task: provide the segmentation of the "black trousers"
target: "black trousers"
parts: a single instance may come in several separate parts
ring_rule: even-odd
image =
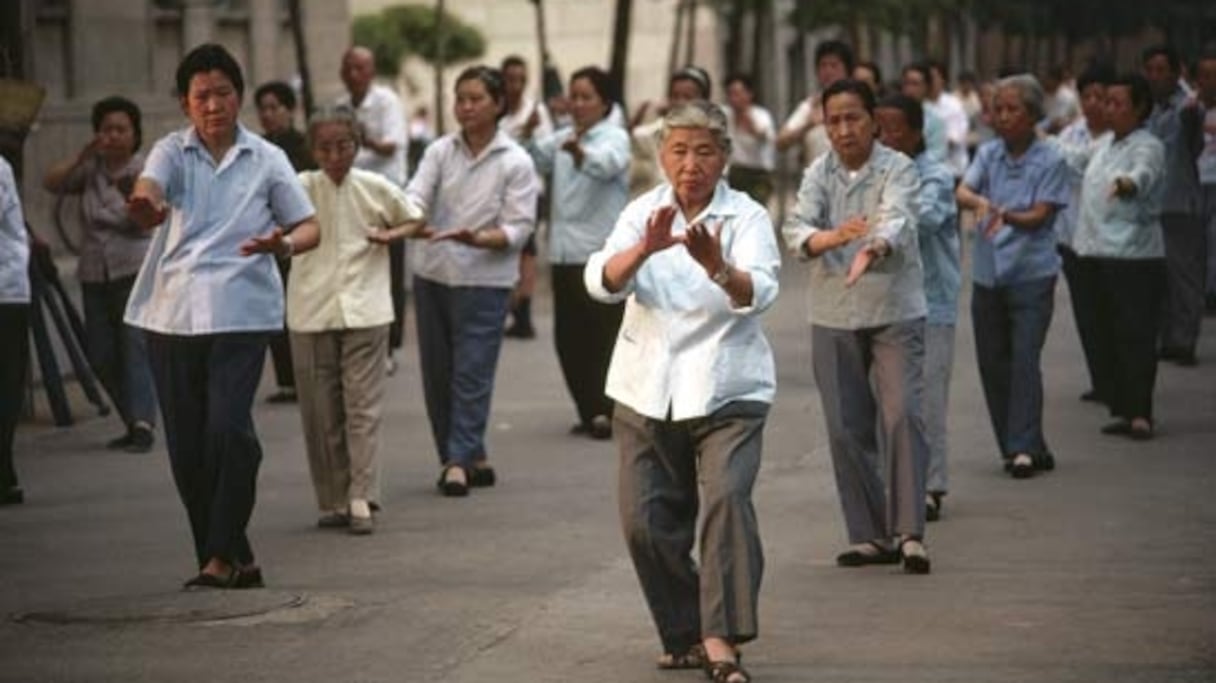
[[[1100,369],[1109,368],[1109,360],[1100,357],[1106,350],[1098,335],[1098,271],[1095,259],[1081,256],[1067,246],[1059,245],[1057,250],[1062,259],[1062,267],[1070,295],[1073,316],[1080,340],[1091,382],[1090,387],[1101,400],[1109,401],[1112,390],[1110,376],[1102,376]]]
[[[238,565],[253,564],[254,557],[245,531],[255,502],[257,476],[262,454],[250,412],[265,360],[268,333],[234,333],[194,336],[183,336],[148,333],[147,344],[162,413],[167,446],[175,483],[189,518],[197,560],[200,567],[213,557]]]
[[[1166,268],[1164,259],[1131,259],[1093,258],[1097,307],[1096,333],[1101,350],[1099,357],[1104,366],[1099,372],[1110,379],[1109,405],[1112,415],[1130,420],[1137,417],[1153,419],[1152,400],[1157,368],[1156,348],[1157,330],[1152,323],[1160,318],[1166,284]]]
[[[405,271],[406,247],[404,241],[399,241],[389,244],[390,270],[390,291],[394,318],[390,328],[389,348],[390,352],[403,346],[404,319],[406,302]]]
[[[604,393],[607,373],[624,310],[624,304],[605,304],[592,299],[586,290],[583,280],[584,265],[554,264],[551,268],[551,277],[554,300],[554,333],[556,350],[567,387],[574,401],[580,421],[586,425],[597,415],[611,417],[613,403]]]
[[[286,324],[282,330],[270,336],[269,343],[277,387],[283,389],[294,388],[294,370],[291,353],[290,342]],[[290,271],[290,260],[275,259],[280,273],[285,291],[288,283]]]
[[[0,491],[19,486],[13,462],[13,444],[16,428],[24,400],[24,384],[28,367],[29,345],[29,327],[30,305],[26,303],[2,303],[0,307],[0,350]]]

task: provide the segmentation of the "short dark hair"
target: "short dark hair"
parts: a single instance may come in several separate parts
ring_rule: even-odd
[[[963,71],[958,76],[958,83],[969,83],[973,85],[978,85],[979,79],[977,74],[972,71]]]
[[[668,92],[675,82],[682,80],[690,81],[697,85],[700,90],[702,95],[701,99],[710,100],[712,93],[712,83],[707,71],[699,66],[693,65],[688,65],[670,75],[668,85]]]
[[[120,96],[110,96],[98,101],[93,105],[91,119],[93,132],[99,132],[103,119],[111,113],[123,113],[127,115],[131,123],[134,134],[134,151],[139,149],[142,143],[141,111],[132,101]]]
[[[1192,73],[1198,72],[1200,63],[1207,61],[1216,61],[1216,45],[1214,45],[1203,48],[1196,57],[1192,66]]]
[[[728,88],[732,84],[736,82],[740,84],[750,93],[755,93],[755,84],[754,80],[750,74],[742,72],[732,72],[723,82],[724,86]]]
[[[838,40],[828,40],[820,43],[816,48],[814,56],[814,62],[817,67],[822,59],[828,56],[835,56],[843,62],[847,71],[851,73],[856,64],[855,57],[852,48],[845,42]]]
[[[579,79],[586,79],[605,104],[604,116],[608,114],[617,98],[615,92],[615,82],[607,72],[596,66],[587,66],[574,71],[570,78],[570,84]]]
[[[485,65],[477,65],[465,69],[458,76],[454,84],[454,89],[458,89],[463,82],[470,80],[478,80],[483,84],[491,98],[499,104],[498,119],[506,114],[505,99],[505,82],[501,71]]]
[[[1114,69],[1109,63],[1102,62],[1092,64],[1088,67],[1078,76],[1076,84],[1076,89],[1079,94],[1091,85],[1097,84],[1105,86],[1111,84],[1116,76]]]
[[[903,115],[910,128],[923,132],[924,126],[924,107],[920,101],[900,93],[885,96],[877,105],[878,108],[889,108],[899,110]]]
[[[289,110],[295,110],[297,103],[295,93],[290,85],[282,81],[271,81],[261,85],[256,89],[255,94],[254,103],[259,104],[264,96],[268,94],[274,96],[277,101]]]
[[[883,83],[882,73],[880,67],[873,61],[864,60],[857,62],[854,68],[864,68],[870,71],[874,74],[876,84],[881,87]]]
[[[860,98],[866,111],[872,116],[876,105],[875,95],[868,85],[863,82],[850,78],[845,78],[834,83],[823,92],[821,100],[822,105],[826,110],[827,104],[832,97],[843,94],[854,94]]]
[[[920,74],[924,80],[926,87],[931,87],[932,81],[932,75],[928,63],[924,62],[913,62],[904,66],[901,71],[901,74],[905,74],[911,70]]]
[[[1163,56],[1166,58],[1170,68],[1175,73],[1180,73],[1181,69],[1181,59],[1177,50],[1171,45],[1162,43],[1150,46],[1144,49],[1141,56],[1142,60],[1142,64],[1146,64],[1151,59],[1157,56]]]
[[[509,67],[521,67],[526,69],[527,65],[525,60],[521,56],[515,55],[509,55],[502,60],[499,70],[504,73]]]
[[[213,42],[196,46],[184,57],[177,68],[175,81],[178,97],[188,96],[191,79],[197,74],[218,70],[228,78],[236,90],[239,99],[243,99],[244,83],[241,68],[233,56],[223,47]]]
[[[941,74],[944,84],[948,86],[950,82],[950,75],[948,66],[941,60],[932,58],[925,61],[930,70],[936,70]]]
[[[1133,72],[1128,72],[1115,77],[1108,83],[1109,87],[1123,86],[1128,87],[1132,104],[1139,113],[1139,120],[1142,124],[1151,114],[1154,102],[1151,88],[1149,82],[1143,75]]]

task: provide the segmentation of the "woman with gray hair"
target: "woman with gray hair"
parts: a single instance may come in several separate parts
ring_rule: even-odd
[[[665,116],[659,136],[659,160],[668,181],[632,201],[623,211],[603,248],[590,257],[584,272],[587,291],[601,302],[626,301],[625,314],[608,373],[606,393],[617,402],[613,427],[620,455],[619,501],[626,542],[664,648],[659,668],[703,668],[717,683],[745,683],[751,677],[739,664],[737,646],[755,638],[763,557],[751,492],[760,465],[762,432],[775,389],[774,359],[758,318],[777,298],[780,258],[768,213],[745,194],[729,188],[722,177],[731,149],[725,116],[717,106],[696,100],[673,109]],[[698,564],[691,559],[699,508],[703,513]]]
[[[1052,470],[1055,462],[1042,433],[1043,397],[1040,356],[1053,311],[1054,284],[1060,264],[1053,225],[1056,213],[1070,202],[1066,163],[1057,148],[1037,138],[1034,124],[1043,117],[1043,92],[1034,76],[1022,74],[997,81],[993,102],[993,123],[999,137],[981,146],[956,193],[961,207],[977,213],[979,234],[974,241],[972,315],[979,372],[995,436],[1007,471],[1015,478],[1026,478],[1041,470]]]
[[[312,155],[321,170],[300,172],[299,179],[316,210],[322,239],[317,249],[294,258],[287,290],[287,323],[309,466],[320,514],[319,528],[346,528],[355,535],[373,532],[371,509],[378,501],[378,469],[377,456],[390,323],[393,319],[388,245],[419,232],[422,214],[398,186],[376,173],[352,168],[359,145],[358,124],[351,109],[342,107],[320,110],[310,120],[307,133]]]

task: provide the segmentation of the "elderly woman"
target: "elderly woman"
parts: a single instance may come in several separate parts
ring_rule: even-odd
[[[519,252],[534,228],[538,186],[530,157],[496,123],[505,110],[504,82],[499,71],[479,65],[465,70],[457,77],[455,113],[461,129],[430,144],[406,192],[429,218],[423,233],[432,237],[414,252],[414,296],[426,407],[441,465],[438,489],[446,496],[467,496],[469,486],[490,486],[497,480],[488,462],[485,434],[509,297],[517,278]]]
[[[974,241],[972,315],[978,366],[993,429],[1006,469],[1015,478],[1029,478],[1037,471],[1053,469],[1055,463],[1042,434],[1043,397],[1040,355],[1053,312],[1053,293],[1059,264],[1053,222],[1057,211],[1069,203],[1066,164],[1056,147],[1036,137],[1035,123],[1043,117],[1043,92],[1034,76],[1016,75],[997,82],[993,102],[993,124],[999,137],[981,146],[956,193],[961,206],[977,213],[980,234]]]
[[[1100,139],[1085,168],[1077,228],[1073,243],[1078,254],[1094,263],[1095,340],[1100,349],[1098,373],[1109,380],[1110,394],[1105,397],[1115,420],[1101,431],[1143,440],[1153,437],[1152,397],[1156,373],[1155,331],[1151,322],[1159,317],[1166,280],[1161,214],[1166,168],[1165,146],[1144,126],[1153,106],[1149,82],[1139,75],[1126,75],[1112,80],[1105,92],[1106,119],[1112,134]]]
[[[628,301],[607,380],[607,394],[618,402],[613,422],[620,455],[620,509],[627,545],[664,647],[660,669],[701,667],[717,683],[744,683],[751,678],[740,666],[736,647],[757,636],[757,602],[764,560],[751,493],[760,464],[762,431],[775,390],[774,363],[758,317],[777,298],[780,257],[766,210],[742,193],[730,189],[721,177],[731,149],[725,116],[717,106],[699,100],[673,108],[664,118],[660,134],[660,163],[669,181],[637,198],[624,210],[602,250],[589,257],[584,283],[593,297],[606,302]],[[699,563],[691,560],[699,508],[702,514]]]
[[[308,135],[311,151],[322,170],[302,172],[298,177],[316,210],[322,239],[317,249],[294,259],[293,271],[287,287],[287,323],[310,470],[320,512],[319,527],[348,527],[352,534],[368,534],[374,529],[370,506],[377,501],[377,456],[390,324],[393,319],[388,245],[417,231],[421,212],[409,202],[401,189],[377,173],[352,168],[359,142],[358,124],[349,108],[320,111],[310,119]]]
[[[922,413],[926,302],[914,207],[919,185],[916,167],[908,157],[876,142],[874,94],[863,82],[845,79],[827,88],[821,98],[832,151],[813,162],[804,174],[795,209],[783,230],[787,246],[800,260],[810,262],[812,364],[826,419],[833,465],[851,547],[835,558],[841,567],[900,563],[909,574],[929,574],[930,563],[924,544],[927,449]]]
[[[596,67],[587,67],[575,72],[570,79],[569,98],[574,125],[529,143],[527,147],[541,173],[552,178],[550,236],[549,242],[554,309],[554,331],[556,348],[567,387],[574,400],[579,420],[573,431],[599,439],[610,439],[612,404],[603,391],[612,349],[622,319],[623,305],[599,303],[589,296],[581,278],[588,257],[602,244],[628,200],[629,134],[607,119],[614,100],[610,75]]]
[[[145,162],[137,151],[142,143],[141,112],[133,102],[113,95],[95,103],[92,112],[93,138],[73,157],[53,166],[45,176],[44,187],[52,192],[80,195],[83,233],[77,275],[81,284],[86,330],[86,345],[90,362],[124,422],[125,433],[105,444],[107,448],[146,453],[153,446],[153,427],[156,421],[156,397],[143,332],[123,322],[123,315],[137,275],[151,240],[151,233],[141,229],[127,216],[126,201]]]

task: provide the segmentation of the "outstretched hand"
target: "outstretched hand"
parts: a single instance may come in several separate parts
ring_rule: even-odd
[[[146,230],[150,229],[164,222],[168,215],[168,207],[162,202],[159,206],[146,196],[135,196],[127,202],[127,211],[129,216],[137,225]]]
[[[851,263],[846,276],[845,285],[849,287],[853,286],[868,269],[877,257],[877,253],[873,247],[868,246],[857,251]]]
[[[648,256],[671,247],[685,242],[687,236],[677,236],[672,234],[672,226],[678,210],[675,205],[661,207],[652,213],[647,222],[642,244],[644,254]]]
[[[714,230],[702,223],[694,224],[686,229],[684,243],[689,255],[703,267],[710,276],[720,271],[723,266],[723,261],[721,243],[721,235],[724,223],[720,220]]]
[[[284,255],[288,250],[287,244],[284,240],[286,235],[281,228],[275,227],[271,232],[264,236],[255,236],[241,244],[239,248],[241,255],[248,256],[264,253],[268,253],[276,255]]]

